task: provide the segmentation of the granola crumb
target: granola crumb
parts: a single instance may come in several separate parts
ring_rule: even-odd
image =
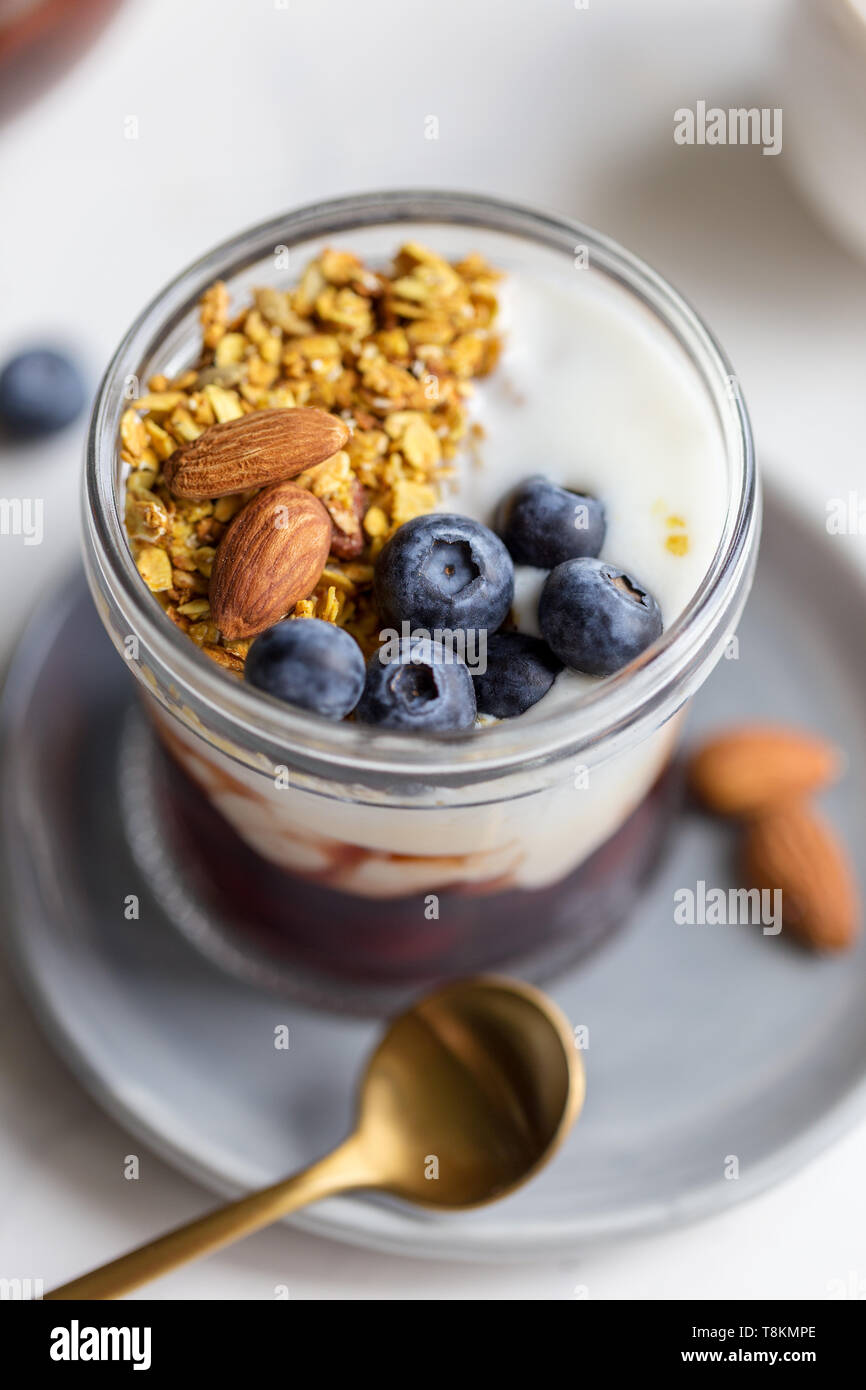
[[[467,419],[472,380],[493,371],[502,349],[496,323],[500,274],[475,252],[452,264],[427,248],[411,242],[400,249],[389,274],[373,270],[350,252],[327,247],[307,266],[295,287],[253,289],[250,304],[234,312],[226,285],[219,281],[204,292],[200,304],[202,348],[198,362],[174,379],[151,377],[147,391],[124,412],[120,432],[121,457],[127,466],[126,527],[138,570],[169,616],[217,665],[241,673],[250,642],[226,642],[210,619],[207,581],[225,528],[256,491],[207,501],[174,498],[165,482],[162,466],[177,447],[196,438],[207,426],[271,407],[315,406],[340,415],[353,429],[346,448],[293,480],[322,500],[334,523],[333,552],[314,592],[297,604],[291,617],[317,617],[347,628],[367,653],[376,648],[379,624],[372,597],[373,562],[399,525],[435,508],[462,442],[476,455],[482,431]]]

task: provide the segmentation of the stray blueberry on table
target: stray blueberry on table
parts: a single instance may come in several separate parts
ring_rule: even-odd
[[[41,437],[62,429],[77,418],[85,404],[85,390],[79,371],[67,356],[52,349],[33,349],[19,354],[7,362],[0,373],[0,424],[10,436],[24,439]]]
[[[360,647],[349,633],[333,624],[314,618],[298,618],[280,622],[256,638],[248,653],[244,670],[245,679],[254,686],[277,698],[332,719],[340,720],[353,710],[361,695],[365,679],[365,663]]]
[[[508,613],[514,596],[513,563],[504,544],[489,528],[465,516],[433,513],[419,516],[400,526],[378,556],[375,573],[375,597],[382,622],[397,627],[407,621],[413,629],[458,631],[498,629]]]
[[[589,557],[567,561],[556,567],[547,578],[539,602],[539,623],[542,634],[552,650],[567,666],[586,674],[604,676],[613,674],[634,659],[661,635],[663,624],[659,604],[636,579],[613,564]]]
[[[559,486],[539,474],[524,480],[509,493],[500,505],[495,527],[503,539],[515,563],[548,569],[573,558],[599,555],[607,531],[604,505],[595,498]]]
[[[488,637],[485,672],[473,675],[478,711],[501,719],[514,717],[523,713],[548,693],[563,665],[541,638],[517,632],[501,632]]]
[[[476,715],[476,703],[472,680],[468,668],[437,641],[418,637],[400,645],[399,655],[384,662],[377,653],[368,662],[365,687],[355,712],[356,720],[396,731],[439,732],[459,732],[473,727]]]

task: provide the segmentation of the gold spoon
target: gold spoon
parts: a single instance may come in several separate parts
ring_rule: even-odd
[[[351,1189],[376,1189],[429,1208],[458,1209],[480,1206],[505,1196],[538,1172],[564,1139],[584,1103],[584,1073],[569,1023],[540,991],[517,981],[488,977],[458,981],[424,998],[392,1022],[369,1061],[362,1085],[357,1128],[335,1151],[294,1176],[228,1204],[44,1295],[49,1300],[93,1300],[117,1298],[186,1262],[235,1241],[314,1201]]]

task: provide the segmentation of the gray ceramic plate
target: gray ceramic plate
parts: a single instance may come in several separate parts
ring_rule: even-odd
[[[225,1195],[268,1183],[317,1156],[343,1137],[360,1062],[379,1031],[374,1023],[307,1011],[219,973],[175,931],[144,885],[122,837],[116,790],[116,745],[131,693],[80,583],[52,599],[21,644],[6,691],[4,761],[9,943],[35,1008],[86,1087],[135,1134],[208,1187]],[[866,950],[822,961],[752,928],[674,926],[673,892],[701,880],[731,884],[730,841],[721,828],[696,816],[685,823],[632,924],[594,960],[550,989],[573,1021],[589,1027],[588,1096],[583,1117],[556,1161],[522,1193],[477,1214],[435,1217],[360,1196],[330,1200],[296,1218],[308,1230],[368,1246],[418,1255],[502,1260],[568,1252],[592,1239],[635,1233],[715,1212],[770,1185],[811,1157],[866,1109]],[[691,732],[755,714],[794,720],[824,731],[849,752],[850,774],[825,800],[852,847],[863,845],[866,657],[851,640],[851,619],[866,603],[863,581],[847,567],[837,541],[809,529],[770,498],[758,581],[739,634],[740,659],[723,661],[692,709]],[[130,892],[141,897],[141,920],[125,922],[121,904]],[[290,1050],[274,1050],[273,1029],[290,1025]],[[724,1176],[729,1155],[739,1159],[739,1179]]]

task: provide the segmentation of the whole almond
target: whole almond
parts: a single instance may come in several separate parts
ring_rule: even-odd
[[[830,826],[805,805],[794,803],[756,818],[746,829],[743,851],[743,870],[750,887],[781,890],[783,924],[803,943],[820,950],[842,950],[853,942],[859,931],[859,896],[847,854]]]
[[[770,725],[753,725],[734,729],[709,740],[690,758],[688,776],[692,791],[708,809],[722,815],[748,817],[819,789],[833,780],[839,773],[839,757],[832,746],[818,737],[793,729]]]
[[[239,418],[210,426],[196,439],[178,448],[165,462],[163,472],[170,491],[180,499],[209,499],[238,493],[290,478],[330,457],[341,449],[348,439],[348,428],[342,419],[317,408],[286,408],[255,411]]]
[[[280,482],[262,491],[236,516],[216,550],[210,584],[211,615],[223,636],[231,640],[254,636],[284,617],[298,601],[311,593],[321,575],[329,553],[332,530],[330,516],[321,502],[307,491],[289,482]]]

